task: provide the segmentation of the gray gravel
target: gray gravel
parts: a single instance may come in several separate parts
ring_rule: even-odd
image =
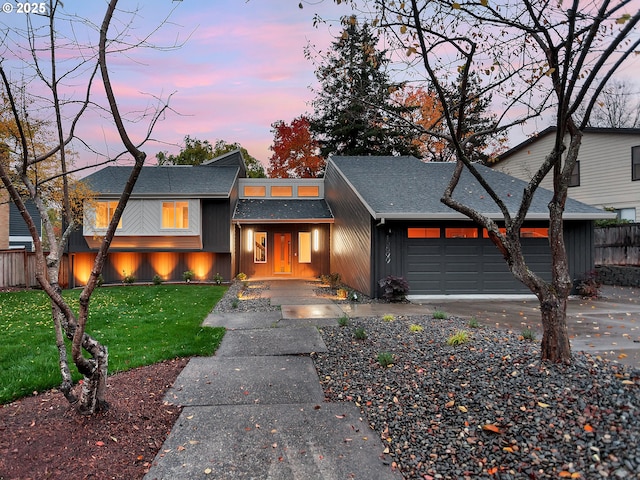
[[[455,318],[441,320],[420,316],[395,318],[392,322],[377,318],[351,319],[345,327],[322,327],[320,331],[329,352],[312,355],[328,402],[354,402],[388,449],[388,457],[407,479],[547,479],[570,478],[593,479],[640,479],[640,371],[576,352],[571,366],[540,363],[539,341],[528,341],[514,334],[487,326],[472,328],[463,320]],[[233,305],[242,284],[236,282],[216,307],[216,311],[261,311],[278,309],[259,295],[269,284],[252,284],[252,300]],[[469,342],[458,346],[447,346],[447,339],[460,330],[470,332]],[[377,360],[378,355],[385,352],[392,355],[393,365],[384,368]],[[356,329],[365,330],[366,340],[355,340]]]

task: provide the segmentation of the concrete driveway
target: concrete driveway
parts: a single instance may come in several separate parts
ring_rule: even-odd
[[[601,292],[602,298],[594,300],[571,297],[568,307],[567,321],[573,351],[583,351],[640,369],[640,288],[603,286]],[[535,330],[539,340],[542,334],[541,318],[537,299],[532,296],[527,299],[491,299],[439,298],[435,300],[424,299],[419,302],[438,310],[442,310],[451,315],[467,318],[476,318],[480,324],[491,325],[519,332],[526,328]]]

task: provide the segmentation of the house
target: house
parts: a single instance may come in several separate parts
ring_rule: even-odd
[[[313,278],[332,272],[340,273],[345,284],[373,297],[379,294],[378,281],[391,273],[408,279],[412,295],[463,293],[520,293],[529,291],[512,277],[501,255],[479,226],[439,202],[454,165],[449,163],[424,163],[413,157],[333,157],[328,161],[324,179],[246,179],[243,158],[238,150],[199,166],[144,167],[114,237],[103,273],[106,282],[120,282],[126,274],[143,281],[151,281],[156,274],[164,280],[181,280],[183,271],[194,270],[197,280],[210,279],[218,273],[227,281],[242,271],[250,278]],[[73,278],[78,286],[87,280],[96,251],[130,167],[107,167],[85,179],[99,196],[95,205],[87,205],[83,230],[76,232],[68,245]],[[611,215],[576,201],[568,201],[565,216],[565,233],[569,246],[571,273],[576,276],[593,269],[593,220]],[[522,232],[524,252],[532,269],[550,278],[550,258],[547,235],[547,205],[551,192],[539,191]],[[472,175],[464,174],[455,197],[468,202],[495,219],[502,217]],[[525,182],[486,167],[480,167],[491,185],[501,192],[510,208],[515,210]]]
[[[640,129],[587,128],[584,132],[577,163],[569,187],[569,197],[599,208],[615,211],[619,218],[635,222],[640,221]],[[528,182],[554,146],[556,127],[550,127],[501,155],[492,167]],[[552,179],[549,174],[540,185],[545,188],[552,188]]]
[[[25,249],[28,251],[33,251],[34,247],[32,238],[28,228],[15,204],[10,200],[6,191],[0,189],[0,250],[7,249]],[[25,207],[34,220],[37,231],[41,238],[42,227],[40,214],[35,204],[28,199],[25,203]]]

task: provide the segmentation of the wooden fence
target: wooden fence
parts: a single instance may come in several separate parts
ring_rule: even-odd
[[[640,266],[640,223],[632,223],[613,226],[595,228],[595,265],[609,265]]]
[[[36,279],[36,254],[22,249],[17,250],[0,250],[0,288],[13,288],[17,287],[26,288],[39,287],[38,283]],[[68,285],[68,258],[65,256],[62,260],[60,271],[59,280],[60,285],[65,289]]]

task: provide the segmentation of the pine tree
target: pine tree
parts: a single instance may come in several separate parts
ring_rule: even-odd
[[[327,158],[331,155],[418,155],[417,149],[412,143],[413,133],[397,124],[402,108],[393,103],[392,96],[402,85],[392,82],[386,70],[389,60],[386,56],[386,51],[377,50],[378,37],[366,22],[360,27],[354,16],[346,21],[343,34],[332,43],[332,50],[317,69],[316,74],[321,87],[316,99],[312,103],[315,111],[310,124],[311,131],[319,141],[321,157]]]

